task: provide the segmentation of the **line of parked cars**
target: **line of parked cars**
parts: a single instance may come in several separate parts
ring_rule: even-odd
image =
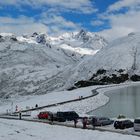
[[[135,132],[136,131],[140,131],[140,118],[135,119],[133,123],[131,120],[125,119],[119,119],[115,121],[108,118],[109,117],[105,117],[89,116],[91,117],[87,117],[87,125],[102,126],[114,124],[114,128],[117,129],[122,129],[134,127]],[[67,121],[71,121],[81,119],[84,117],[80,117],[75,111],[67,111],[63,112],[61,111],[54,113],[53,113],[49,111],[43,111],[38,114],[38,118],[41,119],[46,119],[51,120],[51,116],[53,115],[53,120],[56,121],[63,122]],[[93,121],[94,119],[94,123]]]
[[[49,111],[43,111],[45,112],[41,112],[38,114],[38,118],[41,119],[46,119],[51,120],[52,113],[53,115],[53,120],[56,121],[63,122],[67,121],[71,121],[81,119],[81,120],[86,117],[84,115],[84,117],[81,117],[74,111],[67,111],[63,112],[59,111],[60,112],[53,113]],[[86,116],[87,120],[87,125],[101,126],[113,124],[114,121],[109,119],[110,118],[105,117],[101,117],[91,116],[92,117],[87,117]],[[93,118],[94,120],[94,125],[93,122]]]
[[[130,120],[118,120],[114,122],[114,125],[115,129],[122,129],[134,127],[135,132],[136,131],[140,131],[140,118],[134,119],[134,122],[133,122]]]
[[[95,119],[94,124],[94,126],[101,126],[114,124],[114,128],[117,129],[122,129],[131,128],[133,127],[135,131],[140,131],[140,118],[135,119],[133,123],[131,120],[125,119],[119,119],[115,121],[110,119],[106,117],[101,117],[91,116],[93,117],[89,117],[88,120],[88,124],[92,124],[93,123],[92,120]]]
[[[38,114],[38,118],[41,119],[46,119],[50,120],[52,115],[53,115],[53,120],[56,121],[62,122],[76,120],[74,119],[79,119],[79,115],[74,111],[70,111],[60,112],[61,111],[54,113],[53,113],[49,111],[43,111],[45,112],[41,112]]]

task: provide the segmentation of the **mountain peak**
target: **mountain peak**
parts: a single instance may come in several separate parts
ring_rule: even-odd
[[[35,31],[32,35],[32,37],[37,37],[35,36],[40,35],[36,32]]]
[[[38,34],[35,35],[37,43],[46,44],[47,42],[47,35],[43,33],[41,34],[38,35]]]
[[[92,37],[89,35],[88,35],[86,31],[82,29],[74,36],[79,40],[83,40],[81,41],[86,42]]]
[[[86,31],[83,29],[81,29],[79,33],[81,35],[86,35]]]
[[[88,33],[84,30],[82,29],[77,33],[76,37],[80,39],[80,38],[84,38],[87,34]]]

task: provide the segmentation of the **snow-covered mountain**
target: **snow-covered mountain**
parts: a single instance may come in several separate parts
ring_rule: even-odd
[[[104,84],[119,83],[131,80],[134,81],[140,81],[140,33],[131,33],[126,36],[127,37],[120,38],[112,42],[107,46],[102,49],[93,56],[86,57],[82,60],[74,67],[70,69],[68,69],[59,75],[60,78],[61,76],[61,80],[60,82],[56,76],[55,79],[57,79],[59,84],[63,82],[64,83],[65,83],[63,87],[64,89],[73,88],[72,85],[77,87],[93,85],[100,84]],[[64,76],[66,78],[69,74],[69,77],[66,82]]]
[[[66,33],[62,34],[62,35],[55,37],[49,36],[45,34],[41,34],[35,33],[32,35],[32,40],[36,40],[37,43],[40,43],[45,44],[49,46],[56,47],[62,48],[66,50],[76,52],[82,55],[89,54],[87,55],[92,55],[94,54],[101,49],[107,45],[108,43],[104,38],[94,33],[83,31],[85,30],[82,30],[78,32]]]
[[[76,68],[74,73],[71,77],[70,81],[80,81],[79,84],[83,81],[88,80],[93,84],[101,84],[114,83],[118,83],[123,82],[128,80],[139,81],[140,79],[140,33],[131,33],[126,36],[127,37],[120,38],[112,42],[106,47],[105,47],[100,51],[93,56],[89,57],[83,61],[79,63],[79,64]],[[90,83],[86,83],[89,84],[90,86]]]
[[[98,51],[103,48],[107,45],[107,41],[103,38],[99,36],[92,33],[87,33],[82,30],[78,33],[67,33],[57,37],[51,37],[46,34],[41,34],[35,33],[30,36],[25,35],[19,37],[12,34],[0,34],[0,70],[1,68],[0,75],[0,97],[8,98],[10,96],[20,95],[37,94],[43,94],[49,91],[55,90],[59,88],[64,86],[67,82],[70,76],[72,75],[71,70],[87,57],[90,57]]]

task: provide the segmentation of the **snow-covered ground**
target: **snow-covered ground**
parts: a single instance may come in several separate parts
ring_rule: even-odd
[[[114,140],[139,140],[140,138],[135,136],[125,135],[107,132],[101,132],[94,130],[87,130],[77,129],[59,126],[53,126],[53,125],[37,123],[20,121],[16,120],[10,120],[0,119],[0,140],[26,140],[24,139],[29,140],[95,140],[93,139],[102,140],[109,140],[107,139]]]
[[[140,138],[138,137],[119,134],[108,132],[103,132],[88,130],[77,129],[69,128],[61,126],[54,126],[47,124],[36,123],[20,121],[8,120],[0,119],[0,129],[1,131],[0,136],[0,140],[16,140],[20,138],[20,140],[25,139],[30,140],[34,139],[35,140],[49,139],[54,140],[72,139],[79,140],[77,139],[89,140],[94,139],[103,140],[107,139],[116,140],[123,140],[127,140],[131,139],[132,140],[136,140]],[[83,88],[71,91],[67,91],[55,92],[44,95],[33,96],[29,96],[16,99],[13,98],[12,100],[8,102],[8,101],[3,103],[1,102],[0,112],[6,112],[7,109],[11,109],[11,104],[13,101],[13,106],[18,105],[19,109],[25,109],[26,106],[34,107],[36,103],[40,106],[65,101],[77,98],[79,98],[79,96],[83,96],[84,97],[92,94],[91,90],[92,90],[98,87],[103,87],[98,89],[99,94],[98,95],[88,99],[83,100],[76,102],[69,103],[64,105],[61,105],[54,107],[43,109],[44,110],[58,111],[59,110],[74,110],[80,114],[82,115],[83,114],[89,111],[101,106],[105,104],[109,101],[109,98],[102,93],[119,88],[123,88],[129,86],[140,85],[140,81],[136,83],[127,83],[118,85],[100,86],[95,86]],[[35,111],[31,113],[33,118],[37,115],[38,111]],[[113,126],[109,126],[108,129],[114,130]],[[135,130],[129,130],[129,129],[125,131],[129,131],[131,132]]]
[[[16,106],[17,105],[19,110],[22,109],[26,109],[26,106],[29,106],[30,108],[35,107],[36,104],[38,104],[38,106],[42,106],[52,104],[61,102],[79,98],[79,96],[84,96],[82,97],[88,96],[92,94],[92,90],[96,88],[98,86],[94,86],[92,87],[82,88],[71,91],[68,91],[54,92],[43,95],[29,96],[25,96],[17,98],[11,98],[10,100],[6,100],[1,102],[0,111],[1,112],[5,113],[7,109],[11,109],[13,106],[13,111],[16,111],[14,110]],[[96,97],[95,98],[101,99],[100,94],[99,97],[100,98]],[[99,105],[100,103],[102,101],[99,101]],[[12,106],[10,105],[13,104]],[[68,109],[69,111],[69,108]]]

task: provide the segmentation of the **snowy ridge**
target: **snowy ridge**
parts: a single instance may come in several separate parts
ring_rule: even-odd
[[[36,40],[37,43],[40,43],[49,45],[53,47],[57,47],[62,48],[66,50],[69,50],[73,52],[76,52],[82,55],[87,54],[92,55],[94,54],[101,49],[107,45],[108,43],[104,38],[100,36],[93,33],[87,32],[83,30],[82,30],[79,32],[65,33],[62,35],[55,37],[51,37],[45,34],[39,34],[35,33],[32,35],[32,39]]]

